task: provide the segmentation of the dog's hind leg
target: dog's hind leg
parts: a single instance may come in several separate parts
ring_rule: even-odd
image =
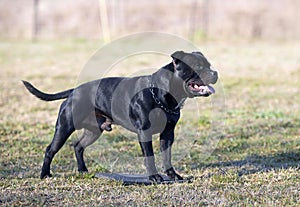
[[[67,119],[67,113],[63,110],[62,110],[59,117],[57,121],[54,135],[53,139],[51,143],[46,149],[41,175],[41,179],[52,176],[50,173],[50,167],[52,160],[54,156],[61,148],[64,145],[68,138],[75,130],[72,118],[71,119]]]
[[[94,143],[100,136],[102,132],[102,130],[91,131],[85,128],[82,134],[79,139],[75,142],[73,146],[74,146],[75,153],[78,166],[78,170],[80,173],[85,172],[89,171],[88,170],[85,164],[85,162],[83,156],[85,148]]]
[[[52,160],[55,155],[61,148],[65,143],[68,138],[75,130],[71,113],[70,108],[71,107],[63,107],[67,104],[64,103],[63,104],[60,111],[59,116],[57,120],[56,127],[53,139],[51,143],[46,149],[44,160],[40,177],[42,179],[46,177],[51,177],[50,171],[50,167]]]

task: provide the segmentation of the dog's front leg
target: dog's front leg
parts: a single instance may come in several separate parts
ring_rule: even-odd
[[[139,143],[141,147],[144,158],[144,163],[146,167],[149,178],[149,180],[154,182],[157,183],[163,182],[163,179],[161,175],[159,175],[155,164],[155,159],[153,151],[152,139],[152,135],[145,135],[145,133],[139,133]]]
[[[170,179],[175,180],[183,180],[183,178],[178,174],[177,174],[172,165],[171,160],[171,151],[172,145],[174,141],[174,130],[172,129],[165,129],[160,135],[160,149],[162,156],[163,162],[163,166],[166,173]]]

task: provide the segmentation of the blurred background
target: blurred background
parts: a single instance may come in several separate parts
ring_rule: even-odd
[[[300,0],[112,0],[0,0],[0,199],[0,205],[13,206],[40,206],[48,204],[52,206],[94,206],[95,202],[104,206],[200,206],[299,206],[300,196],[300,68]],[[29,81],[42,91],[52,93],[75,87],[80,81],[88,60],[100,51],[99,60],[104,62],[116,57],[113,48],[102,46],[124,36],[146,31],[163,32],[192,41],[207,58],[220,75],[216,86],[216,94],[208,98],[188,99],[182,111],[181,119],[176,127],[173,151],[173,163],[180,174],[196,177],[192,185],[173,185],[172,190],[168,187],[128,188],[115,183],[93,179],[80,180],[71,143],[78,138],[75,133],[56,156],[52,166],[55,179],[42,182],[38,178],[45,148],[51,142],[60,101],[50,102],[40,101],[26,91],[21,80]],[[120,127],[113,126],[113,132],[107,133],[86,151],[85,155],[90,173],[83,178],[92,178],[94,172],[116,171],[122,169],[145,172],[140,162],[130,160],[142,155],[135,135],[130,134]],[[96,68],[90,73],[94,79],[106,76],[134,76],[160,67],[171,61],[169,54],[151,53],[147,51],[119,60],[108,69],[101,64],[90,61]],[[125,41],[124,46],[117,45],[117,52],[132,48],[140,48],[141,43],[152,44],[137,38],[136,42]],[[165,40],[159,47],[186,50]],[[154,140],[155,152],[159,153],[159,140]],[[161,194],[166,201],[162,204]]]
[[[300,20],[300,1],[296,0],[227,0],[223,1],[217,0],[170,0],[152,1],[142,0],[138,1],[132,0],[66,0],[62,1],[58,0],[0,0],[0,38],[34,39],[81,38],[85,39],[96,38],[104,39],[106,41],[137,32],[150,31],[155,31],[166,32],[182,36],[193,41],[211,39],[215,40],[234,39],[250,40],[257,39],[263,39],[288,40],[300,38],[300,29],[298,21]]]

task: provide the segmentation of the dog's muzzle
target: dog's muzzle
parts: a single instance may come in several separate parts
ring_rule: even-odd
[[[208,96],[215,93],[215,89],[209,84],[214,84],[216,83],[218,78],[218,73],[215,71],[211,70],[207,70],[200,73],[200,79],[199,77],[195,79],[189,79],[191,80],[187,81],[186,88],[190,95],[195,96]]]

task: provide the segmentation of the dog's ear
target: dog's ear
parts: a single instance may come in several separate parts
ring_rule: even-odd
[[[179,67],[177,67],[179,62],[181,62],[185,55],[185,52],[181,51],[176,51],[176,52],[171,55],[171,56],[173,59],[173,64],[175,69],[179,69]]]
[[[171,55],[171,56],[175,62],[176,64],[179,60],[180,61],[184,58],[185,54],[185,52],[181,51],[176,51],[176,52]]]
[[[200,55],[204,57],[204,56],[201,52],[197,51],[196,52],[192,52],[192,54],[195,54]]]

